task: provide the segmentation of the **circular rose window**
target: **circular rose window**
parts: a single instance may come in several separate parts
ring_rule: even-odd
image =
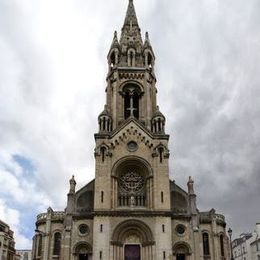
[[[144,180],[143,176],[142,176],[137,173],[133,171],[132,171],[122,175],[121,176],[119,180],[119,185],[122,190],[127,193],[134,193],[138,192],[142,190],[144,186]]]
[[[137,150],[138,149],[138,145],[135,141],[131,141],[127,143],[127,149],[131,152],[133,152]]]
[[[81,235],[87,235],[89,232],[89,227],[85,224],[81,224],[79,227],[79,231]]]
[[[176,232],[181,235],[184,234],[185,230],[186,229],[184,225],[179,224],[179,225],[176,226]]]

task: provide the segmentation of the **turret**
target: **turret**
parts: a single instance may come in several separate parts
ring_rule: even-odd
[[[98,119],[99,125],[99,132],[102,133],[107,133],[112,131],[112,119],[110,115],[107,110],[107,106],[105,105],[103,112],[99,115]]]
[[[155,60],[155,56],[151,45],[148,32],[147,31],[145,35],[144,50],[145,66],[147,68],[153,69]]]
[[[121,30],[120,41],[116,31],[115,31],[110,49],[107,56],[108,66],[107,84],[106,91],[107,95],[105,108],[98,118],[99,128],[99,132],[96,136],[104,136],[109,135],[130,118],[138,121],[151,132],[157,135],[165,135],[165,118],[157,106],[157,99],[156,78],[154,72],[155,57],[152,46],[150,41],[148,32],[146,32],[144,42],[143,41],[134,6],[133,0],[129,0],[128,6],[123,26]]]
[[[118,41],[117,35],[117,31],[114,32],[114,37],[111,45],[110,50],[107,57],[108,62],[109,66],[109,70],[114,67],[118,65],[119,59],[120,49],[121,49],[120,45]]]
[[[157,108],[157,109],[152,119],[152,132],[156,134],[165,134],[165,128],[164,130],[165,123],[165,119],[164,115],[160,112],[159,107],[158,105]]]

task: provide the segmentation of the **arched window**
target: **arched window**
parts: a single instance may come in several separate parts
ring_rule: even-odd
[[[158,149],[159,151],[160,163],[162,163],[163,159],[163,148],[161,147]]]
[[[148,54],[148,62],[147,60],[148,64],[148,67],[151,68],[153,67],[153,58],[150,52]]]
[[[132,117],[136,117],[134,118],[139,119],[139,101],[141,94],[140,88],[136,85],[132,84],[129,84],[125,86],[123,91],[124,95],[124,118],[126,119],[131,116]]]
[[[145,165],[137,161],[133,160],[129,160],[120,165],[117,169],[117,193],[118,201],[117,206],[122,207],[131,207],[129,208],[138,207],[144,207],[148,206],[147,202],[147,182],[148,170]]]
[[[220,236],[220,242],[221,256],[224,257],[224,238],[222,233]]]
[[[106,148],[105,147],[101,147],[100,151],[101,149],[101,154],[102,162],[106,161],[105,160],[105,156]]]
[[[128,52],[128,66],[133,67],[135,66],[135,50],[133,49],[129,49]]]
[[[110,66],[113,67],[115,66],[116,62],[115,52],[113,51],[110,56]]]
[[[56,232],[54,235],[54,239],[53,244],[54,242],[53,247],[53,255],[60,255],[61,243],[61,234],[60,232]]]
[[[210,255],[209,242],[209,237],[208,233],[204,232],[206,233],[203,233],[202,238],[203,236],[203,252],[204,256],[208,256]]]

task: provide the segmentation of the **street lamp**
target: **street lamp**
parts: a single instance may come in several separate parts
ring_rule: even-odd
[[[229,227],[228,232],[230,240],[230,246],[231,256],[231,260],[234,260],[233,256],[232,243],[232,237],[231,239],[232,235],[232,229],[230,228]]]

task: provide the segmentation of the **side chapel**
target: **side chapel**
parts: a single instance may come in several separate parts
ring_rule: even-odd
[[[186,191],[169,178],[169,161],[170,155],[168,147],[169,136],[165,132],[165,116],[160,112],[156,98],[157,94],[156,77],[154,70],[155,55],[147,32],[143,41],[134,6],[133,0],[129,0],[127,11],[120,37],[115,33],[107,58],[109,67],[107,76],[106,101],[103,112],[98,116],[99,132],[95,134],[95,179],[77,191],[74,176],[70,181],[70,187],[67,197],[67,205],[65,210],[61,212],[53,211],[50,207],[47,212],[37,215],[35,235],[33,239],[33,260],[61,259],[66,260],[160,260],[168,259],[177,260],[215,260],[228,259],[228,240],[225,229],[226,225],[224,216],[216,213],[214,209],[207,212],[200,212],[197,207],[193,180],[189,178]]]

